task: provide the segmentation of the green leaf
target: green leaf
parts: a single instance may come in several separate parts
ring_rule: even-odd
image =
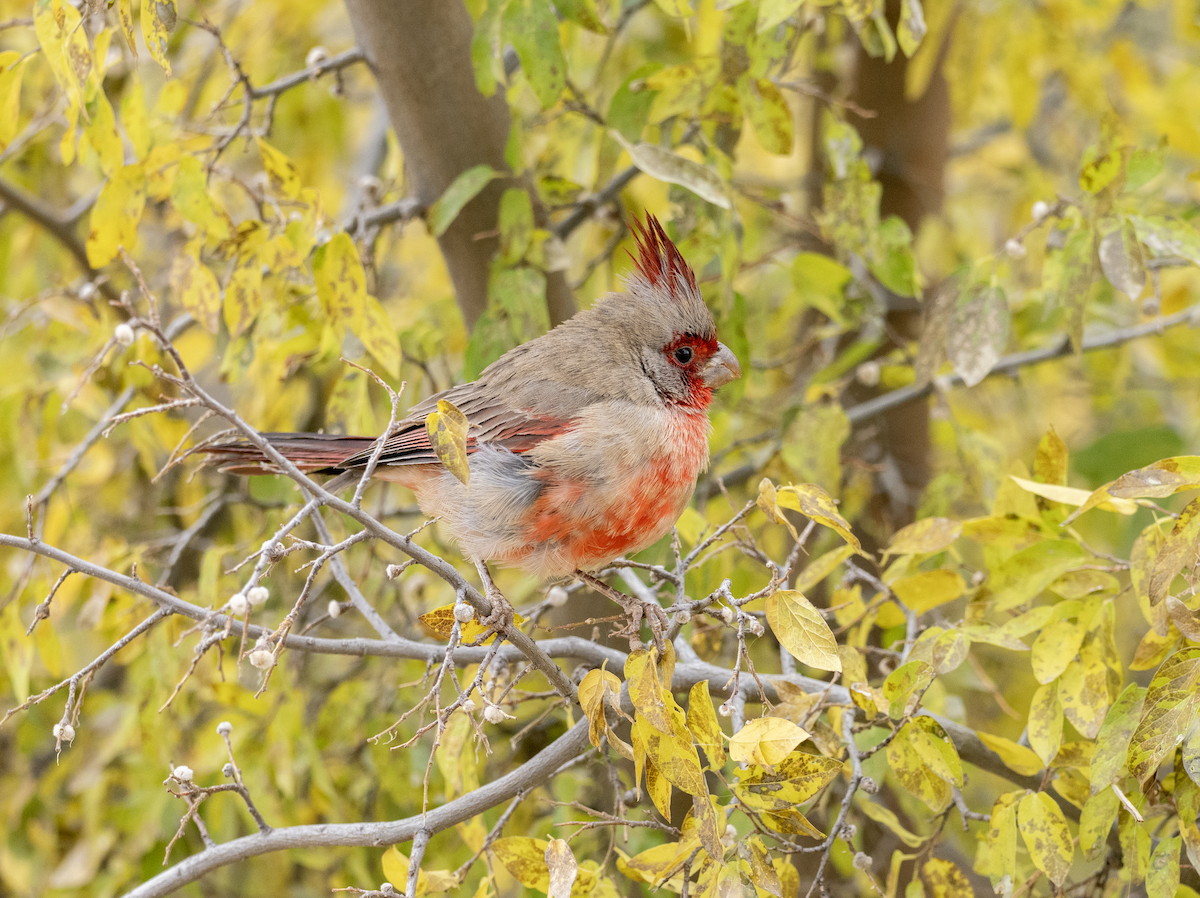
[[[915,711],[916,705],[910,708],[910,699],[922,693],[933,681],[935,676],[933,668],[928,663],[918,660],[905,663],[888,675],[881,688],[883,696],[889,703],[889,716],[894,720],[899,720]]]
[[[624,139],[620,132],[612,131],[613,136],[625,147],[636,167],[658,180],[679,185],[691,191],[712,204],[724,209],[732,209],[732,203],[726,183],[717,173],[707,166],[663,148],[649,143],[632,144]]]
[[[759,5],[755,30],[759,34],[774,28],[788,19],[800,8],[803,0],[763,0]]]
[[[1128,754],[1129,769],[1143,784],[1151,777],[1165,758],[1198,727],[1200,712],[1200,647],[1188,647],[1177,652],[1164,661],[1152,679],[1144,703],[1144,714],[1131,739]]]
[[[1074,851],[1072,838],[1063,812],[1049,794],[1028,792],[1020,801],[1017,808],[1018,826],[1020,833],[1033,862],[1055,885],[1061,887],[1070,871]]]
[[[573,22],[588,30],[598,34],[607,34],[608,30],[601,20],[594,0],[554,0],[554,5],[563,18]]]
[[[1147,898],[1175,898],[1180,885],[1180,857],[1182,841],[1178,835],[1161,839],[1152,852],[1146,878],[1146,888]]]
[[[499,225],[501,245],[500,260],[504,265],[513,266],[524,258],[529,248],[534,228],[534,218],[532,204],[528,191],[522,188],[510,188],[502,194],[499,211]]]
[[[1063,574],[1091,562],[1092,556],[1074,540],[1043,540],[1016,553],[994,567],[987,583],[994,609],[1001,611],[1027,604]]]
[[[777,155],[789,155],[793,145],[793,119],[791,110],[779,89],[767,79],[754,79],[744,75],[738,82],[738,94],[742,107],[749,117],[759,143],[767,152]]]
[[[918,48],[927,31],[923,10],[920,0],[902,0],[901,9],[901,15],[897,31],[898,44],[905,55],[911,58]]]
[[[1129,219],[1134,225],[1137,235],[1141,242],[1159,257],[1179,256],[1196,265],[1200,265],[1200,234],[1187,223],[1162,216],[1144,216],[1130,215]]]
[[[502,41],[511,43],[521,62],[521,68],[544,110],[555,104],[565,87],[567,67],[560,42],[557,19],[549,0],[510,0],[503,16]]]
[[[486,164],[479,164],[460,173],[440,197],[429,208],[426,218],[429,229],[432,234],[439,237],[448,229],[464,206],[477,196],[492,180],[501,175]]]
[[[1164,167],[1165,155],[1165,143],[1155,148],[1135,150],[1129,157],[1126,168],[1126,178],[1124,188],[1125,192],[1134,192],[1158,175]]]
[[[1130,682],[1109,709],[1099,731],[1090,763],[1089,776],[1093,795],[1119,781],[1125,774],[1130,741],[1141,717],[1147,689]]]
[[[1062,272],[1057,302],[1067,310],[1069,317],[1068,329],[1073,348],[1077,353],[1081,351],[1085,308],[1094,278],[1096,257],[1093,232],[1086,227],[1075,231],[1071,234],[1062,253]]]
[[[1106,786],[1093,794],[1082,809],[1079,828],[1080,848],[1089,859],[1093,859],[1105,850],[1106,840],[1121,807],[1119,798],[1110,786]]]

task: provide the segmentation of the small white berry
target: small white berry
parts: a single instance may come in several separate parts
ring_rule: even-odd
[[[267,670],[273,666],[274,660],[273,653],[268,649],[264,647],[256,649],[249,654],[249,662],[256,668],[260,670]]]
[[[89,281],[81,285],[78,290],[77,295],[80,300],[87,301],[91,299],[95,296],[97,288],[93,283]]]
[[[385,896],[389,897],[398,895],[393,885],[389,882],[383,882],[380,886],[379,891]]]
[[[724,702],[718,708],[718,713],[723,717],[730,718],[733,713],[733,706],[728,702]]]
[[[231,735],[233,727],[231,722],[227,721],[221,721],[217,727],[217,734],[227,739]]]
[[[746,628],[753,636],[760,637],[764,635],[765,631],[763,624],[756,618],[751,618],[746,625]]]
[[[240,617],[246,614],[250,606],[246,596],[239,592],[235,594],[229,599],[228,608],[231,614],[236,617]]]
[[[468,698],[463,701],[461,708],[468,713],[474,712],[476,705],[473,699]]]
[[[329,59],[329,52],[324,46],[313,46],[306,56],[305,64],[307,68],[316,68]]]
[[[286,556],[286,549],[280,542],[269,540],[262,545],[262,552],[271,562],[277,562]]]
[[[69,724],[55,724],[53,728],[52,732],[56,740],[60,740],[66,742],[72,742],[75,736],[75,729]]]
[[[388,580],[395,580],[405,569],[403,565],[395,564],[388,564],[385,570],[385,574]]]
[[[681,626],[690,622],[692,617],[691,612],[686,610],[681,610],[675,613],[674,620]]]
[[[230,778],[234,776],[235,771],[232,763],[227,762],[227,763],[223,765],[222,772],[225,777]]]
[[[566,603],[569,597],[567,590],[561,586],[553,586],[547,593],[546,598],[549,605],[556,608],[563,607]]]
[[[869,855],[862,852],[856,852],[853,858],[852,864],[855,869],[862,871],[870,870],[872,866],[872,861]]]
[[[727,624],[731,624],[734,619],[734,610],[726,606],[721,606],[716,614]]]
[[[488,705],[484,711],[484,717],[486,721],[492,724],[498,724],[502,722],[506,716],[500,707],[496,705]]]
[[[135,339],[135,334],[133,329],[128,323],[119,323],[114,330],[114,337],[117,343],[124,347],[128,347],[132,345]]]
[[[1005,242],[1005,252],[1010,258],[1015,259],[1023,258],[1026,254],[1026,248],[1022,243],[1014,238],[1012,238]]]
[[[467,623],[473,620],[475,616],[474,608],[464,603],[459,603],[454,606],[454,619],[460,623]]]
[[[721,839],[721,843],[724,848],[732,847],[737,842],[738,834],[736,828],[731,824],[727,824],[726,829]]]
[[[247,591],[246,596],[251,605],[260,605],[265,603],[269,597],[269,590],[263,586],[256,586]]]
[[[342,612],[342,605],[336,600],[330,600],[327,608],[327,612],[330,618],[338,618]]]
[[[877,361],[871,360],[859,365],[855,373],[859,382],[866,386],[871,387],[877,386],[880,380],[881,374],[881,369],[880,365]]]
[[[195,772],[189,767],[185,765],[181,765],[174,768],[171,776],[180,782],[191,782]]]
[[[1031,210],[1032,217],[1035,221],[1039,221],[1047,216],[1050,210],[1050,206],[1045,202],[1040,200],[1033,203]]]
[[[367,196],[374,198],[382,195],[384,187],[381,179],[374,175],[368,174],[360,177],[358,181],[358,186],[360,191]]]

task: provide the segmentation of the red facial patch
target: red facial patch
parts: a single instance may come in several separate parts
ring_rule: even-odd
[[[648,214],[644,225],[635,218],[631,223],[638,249],[638,258],[634,259],[637,270],[654,286],[664,287],[671,292],[679,280],[693,291],[698,290],[694,272],[684,259],[655,216]]]

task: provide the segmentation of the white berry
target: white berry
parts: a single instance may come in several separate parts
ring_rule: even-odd
[[[463,710],[469,713],[474,711],[476,707],[475,702],[469,698],[464,700],[461,706]]]
[[[133,328],[126,323],[119,323],[114,330],[114,337],[117,343],[124,347],[128,347],[132,345],[135,339],[135,334]]]
[[[1026,248],[1021,242],[1015,239],[1009,239],[1005,245],[1005,252],[1010,258],[1017,259],[1023,258],[1026,254]]]
[[[727,624],[731,624],[734,619],[734,611],[730,608],[726,606],[721,606],[717,612],[719,617]]]
[[[736,828],[731,824],[727,824],[726,830],[721,840],[722,846],[726,848],[732,847],[736,843],[738,835]]]
[[[264,671],[270,668],[273,664],[274,660],[272,652],[268,649],[264,647],[256,649],[249,654],[249,662],[256,668]]]
[[[459,603],[454,606],[454,619],[460,623],[467,623],[473,620],[475,616],[474,609],[465,603]]]
[[[500,707],[496,705],[490,705],[484,709],[484,717],[486,721],[492,724],[498,724],[502,722],[506,716]]]
[[[342,612],[341,604],[336,600],[330,600],[327,609],[328,617],[335,618],[339,617]]]
[[[78,298],[84,301],[88,301],[94,297],[96,292],[96,286],[90,281],[82,284],[77,291]]]
[[[1046,217],[1050,210],[1049,205],[1045,202],[1040,200],[1033,203],[1031,210],[1032,217],[1036,222]]]
[[[181,782],[191,782],[195,772],[189,767],[185,765],[181,765],[174,768],[172,775],[175,779]]]
[[[263,586],[256,586],[247,591],[246,596],[250,603],[255,606],[263,604],[269,599],[269,590]]]
[[[246,596],[241,593],[236,593],[230,599],[228,603],[228,608],[231,614],[236,617],[241,617],[247,612],[250,606]]]
[[[729,702],[724,702],[718,708],[718,713],[722,716],[727,718],[732,716],[733,708]]]
[[[305,63],[307,68],[313,68],[318,66],[325,62],[329,57],[329,52],[324,46],[315,46],[307,53]]]
[[[568,599],[569,595],[566,589],[561,586],[553,586],[547,593],[547,603],[552,607],[558,608],[564,606]]]
[[[55,724],[52,731],[55,739],[67,742],[72,742],[75,736],[75,729],[69,724]]]
[[[403,565],[395,564],[388,564],[385,570],[385,574],[388,580],[395,580],[405,569]]]
[[[217,733],[221,736],[227,738],[232,732],[232,724],[228,721],[221,721],[217,727]]]

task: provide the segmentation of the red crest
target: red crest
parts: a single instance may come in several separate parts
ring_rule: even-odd
[[[665,288],[673,294],[677,284],[681,283],[693,291],[698,292],[695,274],[654,215],[648,213],[644,224],[634,217],[631,224],[638,250],[638,257],[634,259],[636,270],[653,286]]]

